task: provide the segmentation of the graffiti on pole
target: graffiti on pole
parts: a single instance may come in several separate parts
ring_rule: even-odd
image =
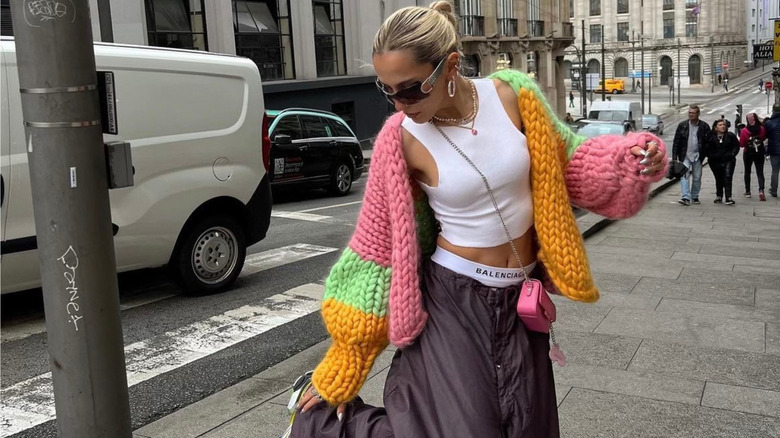
[[[69,20],[71,23],[75,22],[76,14],[75,15],[76,8],[71,0],[25,0],[24,15],[26,23],[32,27],[40,27],[41,24],[61,20]]]

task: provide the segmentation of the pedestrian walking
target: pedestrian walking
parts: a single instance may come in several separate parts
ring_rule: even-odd
[[[647,132],[582,139],[556,120],[534,80],[519,71],[504,69],[483,80],[460,76],[461,51],[451,4],[441,0],[428,7],[406,7],[395,12],[382,25],[375,37],[372,58],[379,88],[399,111],[387,120],[376,139],[369,178],[355,233],[328,277],[321,312],[333,343],[310,379],[302,375],[290,404],[298,407],[291,426],[292,437],[404,437],[559,437],[559,427],[551,359],[562,360],[546,328],[526,324],[517,313],[519,294],[540,279],[551,289],[577,301],[593,302],[599,297],[587,265],[586,253],[568,201],[611,217],[628,217],[645,203],[650,184],[664,176],[667,159],[662,141]],[[357,396],[375,360],[390,341],[398,347],[385,383],[383,408],[366,405]]]
[[[732,191],[733,175],[736,164],[736,156],[740,150],[739,141],[735,135],[729,131],[724,120],[718,120],[714,123],[713,130],[708,137],[703,148],[703,153],[707,158],[711,169],[716,181],[716,198],[713,202],[717,204],[723,203],[723,197],[725,194],[725,204],[730,205],[735,205],[732,195]]]
[[[778,197],[778,176],[780,173],[780,106],[774,105],[772,117],[764,122],[767,138],[767,155],[771,163],[770,196],[774,197]]]
[[[759,88],[759,92],[763,92],[764,82],[762,78],[759,78],[758,86]]]
[[[766,131],[759,118],[756,113],[749,113],[746,117],[747,125],[740,132],[739,140],[743,153],[745,191],[744,196],[751,199],[751,171],[754,166],[755,168],[758,184],[760,201],[765,201],[764,186],[765,181],[763,171],[766,152],[764,142],[766,139]]]
[[[574,102],[574,98],[573,91],[570,91],[569,96],[569,106],[570,108],[574,108],[575,107]]]
[[[576,123],[575,122],[575,121],[571,114],[567,112],[565,117],[564,119],[565,123],[572,124]]]
[[[728,92],[728,84],[729,80],[727,77],[723,79],[723,85],[725,92]]]
[[[673,159],[683,162],[689,170],[681,179],[681,186],[682,196],[678,203],[685,206],[692,204],[700,204],[699,194],[701,186],[702,166],[705,157],[700,151],[710,131],[709,126],[699,119],[701,109],[693,104],[688,111],[688,120],[678,124],[673,141]]]

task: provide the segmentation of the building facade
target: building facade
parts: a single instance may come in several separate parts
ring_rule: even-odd
[[[780,18],[780,1],[776,0],[746,0],[746,27],[748,59],[754,67],[763,66],[761,62],[753,59],[753,46],[756,44],[772,43],[774,38],[774,24],[771,18]],[[772,63],[771,59],[763,61],[767,65]]]
[[[630,89],[634,78],[644,78],[645,84],[691,87],[719,85],[723,79],[738,76],[753,64],[748,57],[745,29],[746,15],[744,3],[731,0],[710,0],[702,5],[702,0],[568,0],[572,8],[571,18],[576,28],[576,43],[566,51],[566,77],[570,79],[570,67],[582,64],[583,32],[585,41],[584,68],[589,73],[601,73],[602,53],[602,38],[604,45],[603,59],[606,78],[625,79]]]
[[[211,51],[248,57],[258,65],[263,81],[266,108],[307,107],[332,111],[343,117],[363,140],[372,137],[392,108],[376,89],[371,57],[373,38],[384,19],[400,8],[415,5],[426,6],[431,2],[418,0],[90,0],[94,40],[129,44],[161,46]],[[568,21],[568,5],[557,0],[450,0],[459,18],[459,29],[463,37],[465,74],[484,77],[503,65],[533,73],[554,108],[564,108],[563,77],[563,49],[573,41],[573,28]],[[8,5],[10,0],[1,0],[3,35],[11,34]],[[100,23],[98,10],[110,6],[110,23]]]

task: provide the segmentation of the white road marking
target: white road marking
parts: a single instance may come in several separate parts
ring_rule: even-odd
[[[309,258],[333,252],[339,250],[335,248],[304,244],[295,244],[258,253],[247,256],[240,276],[251,275],[269,269]],[[45,333],[45,320],[41,318],[13,324],[3,328],[0,332],[0,341],[5,342],[20,340],[36,334]],[[156,290],[134,297],[120,304],[120,310],[127,310],[167,299],[179,294],[171,292],[170,287],[164,286]]]
[[[271,216],[273,217],[290,219],[306,221],[315,222],[319,222],[328,223],[333,221],[331,216],[326,216],[318,215],[302,212],[278,211],[272,211]]]
[[[265,270],[302,260],[333,252],[338,250],[338,248],[327,247],[315,245],[303,244],[295,244],[247,256],[240,276],[250,275]]]
[[[307,284],[267,298],[257,306],[243,306],[209,318],[125,347],[128,386],[130,387],[164,373],[175,369],[317,311],[324,291],[324,286],[316,284]],[[51,373],[46,373],[2,389],[0,396],[3,401],[0,437],[7,437],[56,418]]]
[[[361,199],[360,201],[356,201],[345,203],[320,207],[319,207],[308,209],[298,211],[298,213],[309,213],[309,212],[322,210],[335,208],[340,207],[353,205],[362,203],[363,202]]]

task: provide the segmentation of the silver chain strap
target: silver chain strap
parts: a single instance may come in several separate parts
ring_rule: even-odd
[[[523,263],[515,246],[503,218],[492,190],[485,175],[479,170],[473,162],[443,131],[440,127],[432,123],[433,125],[458,154],[462,156],[469,164],[480,176],[490,196],[496,212],[500,220],[511,248],[518,262],[525,281],[529,281],[528,274],[524,268]],[[555,336],[552,322],[551,321],[549,327],[550,339],[553,345],[558,345]]]
[[[458,154],[462,156],[480,176],[490,196],[496,212],[500,220],[511,248],[518,262],[525,281],[529,281],[528,274],[524,268],[523,263],[515,246],[505,223],[492,190],[485,175],[481,172],[467,155],[447,136],[439,126],[432,123],[433,125]]]

